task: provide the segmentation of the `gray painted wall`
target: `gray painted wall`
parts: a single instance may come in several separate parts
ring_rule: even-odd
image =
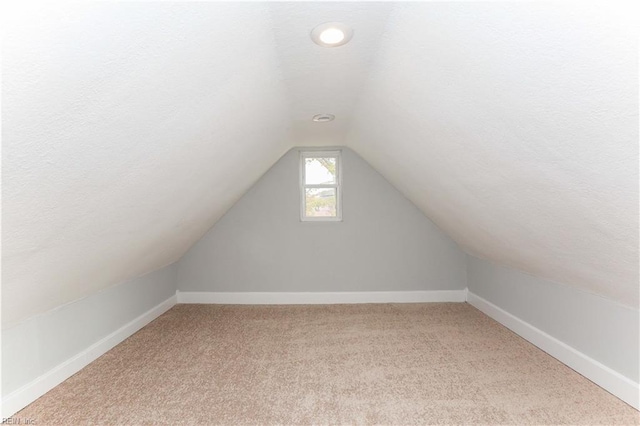
[[[2,330],[2,397],[7,395],[76,355],[90,346],[174,295],[176,291],[176,263],[162,269],[95,294],[40,315],[32,317],[12,327]]]
[[[640,315],[639,311],[593,294],[561,284],[544,280],[515,270],[505,268],[484,260],[468,256],[468,285],[470,291],[508,312],[627,377],[635,382],[639,382],[639,327]]]
[[[299,167],[299,149],[292,149],[275,164],[178,263],[178,290],[183,291],[240,292],[306,292],[440,290],[464,289],[466,285],[465,255],[454,242],[356,153],[347,148],[341,148],[343,153],[343,222],[300,222]]]

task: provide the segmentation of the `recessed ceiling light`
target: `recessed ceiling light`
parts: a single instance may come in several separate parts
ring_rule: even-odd
[[[318,115],[314,115],[312,119],[315,122],[327,122],[332,121],[335,119],[335,115],[331,114],[316,114]]]
[[[337,47],[345,44],[350,41],[353,35],[353,30],[346,25],[338,22],[327,22],[317,26],[312,30],[311,35],[312,40],[317,44],[323,47]]]
[[[332,27],[325,30],[321,32],[319,37],[322,42],[326,44],[334,45],[341,42],[344,39],[345,35],[343,31],[337,28]]]

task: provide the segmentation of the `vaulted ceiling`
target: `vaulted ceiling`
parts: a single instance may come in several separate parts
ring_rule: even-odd
[[[139,2],[62,5],[15,5],[4,11],[2,113],[3,243],[3,325],[15,322],[174,262],[290,147],[298,145],[348,145],[357,151],[470,253],[633,306],[638,304],[638,51],[635,15],[624,9],[603,4],[551,3],[160,3]],[[353,41],[330,50],[311,43],[309,31],[326,20],[344,22],[354,29]],[[314,113],[335,113],[335,122],[319,124],[309,120]]]

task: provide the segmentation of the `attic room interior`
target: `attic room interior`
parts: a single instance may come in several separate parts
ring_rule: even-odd
[[[640,425],[638,5],[629,2],[150,2],[2,3],[2,209],[1,358],[2,418],[4,424],[193,424],[256,425],[563,424]]]

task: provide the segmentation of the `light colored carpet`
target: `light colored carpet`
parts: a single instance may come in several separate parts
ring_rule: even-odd
[[[167,313],[14,416],[35,419],[38,425],[57,423],[62,424],[332,424],[640,424],[638,412],[470,306],[466,304],[430,304],[340,305],[324,306],[243,306],[177,305]]]

